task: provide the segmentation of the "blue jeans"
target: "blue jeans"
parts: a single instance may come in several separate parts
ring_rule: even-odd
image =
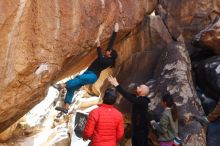
[[[68,81],[66,83],[67,95],[66,93],[65,101],[63,102],[70,104],[72,103],[72,99],[75,91],[76,90],[80,88],[85,85],[90,84],[92,84],[96,82],[98,78],[96,74],[91,71],[85,71],[84,73],[75,77],[75,78]]]

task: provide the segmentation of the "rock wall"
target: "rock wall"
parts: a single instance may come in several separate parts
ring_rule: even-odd
[[[207,26],[197,34],[194,36],[193,40],[193,44],[199,47],[211,49],[209,50],[212,51],[216,54],[220,54],[219,40],[220,32],[220,21],[219,17],[216,17],[213,21],[212,20],[208,26]]]
[[[200,102],[195,91],[191,75],[191,67],[189,58],[188,53],[186,50],[185,44],[182,42],[173,42],[168,45],[166,49],[161,56],[156,69],[154,75],[155,82],[152,87],[153,93],[150,109],[153,110],[153,114],[156,118],[161,113],[161,109],[159,105],[160,100],[162,96],[168,92],[174,96],[174,100],[176,103],[178,108],[179,124],[179,136],[184,140],[184,144],[188,146],[206,146],[206,139],[205,130],[199,122],[193,121],[188,121],[187,117],[191,114],[199,114],[203,112]]]
[[[147,82],[151,89],[150,95],[151,101],[149,111],[152,115],[152,118],[159,120],[160,115],[162,110],[159,105],[161,97],[167,92],[173,95],[178,106],[179,116],[179,135],[184,140],[184,144],[190,146],[206,145],[206,138],[205,131],[201,125],[197,122],[188,122],[186,119],[189,114],[198,114],[204,110],[201,107],[200,102],[195,91],[191,74],[191,64],[187,49],[184,42],[178,41],[179,42],[174,41],[163,21],[160,16],[151,15],[146,17],[131,34],[118,45],[117,49],[120,53],[119,60],[120,64],[115,72],[120,83],[123,86],[132,92],[129,86],[133,84],[142,84]],[[125,123],[129,123],[130,115],[132,105],[124,98],[120,97],[117,102],[117,106],[124,114],[126,118]],[[124,60],[126,53],[121,51],[126,49],[128,53],[130,50],[134,50],[135,46],[139,50],[130,54],[130,58]]]
[[[120,32],[119,36],[122,37],[134,28],[143,18],[146,13],[150,14],[154,9],[157,0],[144,0],[136,1],[130,0],[126,1],[116,0],[112,1],[98,0],[91,1],[87,0],[46,1],[42,0],[8,0],[7,2],[3,1],[0,2],[0,32],[1,36],[0,41],[0,58],[1,62],[0,79],[1,84],[0,87],[0,131],[5,129],[28,111],[44,97],[48,87],[54,81],[74,73],[84,68],[95,58],[94,47],[94,42],[99,38],[102,44],[106,44],[106,40],[110,37],[115,22],[118,22],[120,26]]]
[[[119,82],[126,88],[131,90],[127,87],[133,84],[145,83],[146,82],[153,77],[153,73],[155,69],[158,59],[163,51],[167,44],[172,41],[172,40],[166,28],[163,23],[162,19],[158,16],[151,15],[153,16],[146,16],[142,22],[138,25],[136,29],[133,30],[128,37],[120,42],[116,47],[119,53],[119,58],[117,61],[117,67],[114,72],[117,77]],[[120,102],[118,107],[122,112],[126,114],[130,114],[130,109],[128,105],[132,106],[128,101],[122,98],[117,101]]]
[[[218,0],[199,0],[201,1],[193,0],[159,0],[159,4],[157,10],[159,15],[161,16],[165,23],[172,37],[177,40],[180,37],[181,33],[185,40],[186,46],[190,54],[194,53],[197,49],[191,45],[191,43],[193,36],[206,27],[210,22],[214,20],[216,16],[219,16],[220,12],[220,1]]]
[[[215,19],[219,14],[220,10],[220,2],[217,0],[186,0],[182,1],[172,0],[151,0],[127,1],[117,0],[108,1],[106,0],[70,0],[62,1],[56,0],[52,1],[34,0],[7,0],[7,2],[0,1],[0,34],[2,34],[0,40],[0,83],[0,131],[4,130],[28,111],[44,97],[49,85],[75,73],[83,69],[91,63],[95,58],[95,41],[100,40],[104,49],[113,29],[113,25],[118,21],[120,28],[115,47],[119,53],[119,57],[116,69],[106,71],[97,83],[91,87],[93,93],[98,94],[106,76],[113,71],[113,74],[117,76],[122,85],[128,85],[131,83],[142,83],[154,79],[152,86],[152,98],[151,109],[156,117],[161,114],[158,105],[161,97],[166,90],[175,95],[175,100],[179,105],[181,124],[180,129],[181,135],[186,145],[205,145],[205,140],[204,129],[196,122],[188,122],[184,121],[184,117],[189,113],[197,113],[202,110],[195,91],[191,75],[191,64],[187,49],[190,55],[198,50],[190,44],[195,34],[198,34],[199,41],[206,46],[211,47],[218,55],[219,51],[218,42],[219,30],[218,26],[219,20]],[[119,107],[125,114],[130,112],[125,100],[119,99]],[[152,15],[147,17],[156,7],[156,16]],[[206,27],[210,23],[206,31],[199,32]]]
[[[6,129],[4,132],[0,133],[0,143],[5,141],[9,139],[13,134],[13,133],[17,127],[18,122],[15,123]]]

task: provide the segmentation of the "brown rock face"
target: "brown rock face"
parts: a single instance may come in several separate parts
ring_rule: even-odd
[[[158,13],[162,18],[173,38],[173,39],[178,40],[181,34],[185,39],[186,46],[188,51],[189,50],[191,54],[194,50],[193,46],[191,45],[191,41],[194,35],[196,34],[206,27],[220,12],[220,1],[218,0],[199,0],[201,1],[195,0],[179,0],[181,1],[175,0],[159,0],[159,4],[157,10]]]
[[[19,122],[17,122],[15,123],[6,129],[4,132],[0,133],[0,142],[3,142],[9,139],[10,138],[17,127],[17,123]]]
[[[172,41],[172,40],[167,30],[159,16],[147,16],[141,24],[139,24],[137,28],[131,32],[129,36],[116,46],[119,53],[119,58],[117,61],[117,67],[115,72],[119,81],[126,89],[130,84],[135,83],[135,84],[140,83],[144,83],[148,80],[153,77],[153,73],[159,57],[161,53],[168,43]],[[132,105],[126,100],[122,98],[120,100],[119,108],[122,112],[126,114],[130,114],[130,109],[128,105]]]
[[[186,145],[191,146],[201,146],[205,145],[205,134],[204,130],[198,122],[185,122],[184,118],[190,113],[198,114],[202,110],[193,86],[191,75],[191,65],[187,50],[192,49],[191,42],[192,36],[201,30],[220,12],[219,8],[220,6],[217,0],[210,1],[208,0],[186,0],[182,1],[172,0],[159,0],[159,6],[156,0],[128,0],[124,1],[120,0],[68,0],[64,1],[22,0],[18,1],[7,0],[7,2],[0,2],[0,58],[1,62],[0,79],[0,132],[5,129],[39,102],[45,94],[48,86],[58,80],[73,74],[87,67],[96,57],[94,41],[100,40],[103,48],[105,47],[113,29],[113,25],[118,22],[120,26],[120,30],[118,34],[117,41],[115,48],[118,52],[119,56],[115,70],[107,70],[92,88],[92,92],[98,94],[106,76],[113,71],[123,86],[127,86],[131,83],[144,83],[153,78],[154,82],[148,82],[151,86],[151,95],[152,99],[150,109],[155,117],[159,117],[161,113],[158,105],[160,98],[165,92],[170,92],[174,96],[179,109],[180,129],[180,135]],[[122,112],[126,114],[130,114],[128,102],[120,98],[118,101],[118,105]],[[205,37],[202,41],[210,46],[217,49],[218,40],[209,42],[211,37]],[[153,11],[156,6],[159,16],[145,16]],[[219,37],[217,28],[215,38]]]
[[[45,90],[53,81],[69,75],[82,69],[88,65],[94,58],[94,45],[95,40],[99,39],[103,45],[111,34],[112,27],[116,21],[120,26],[121,37],[126,34],[140,22],[145,14],[153,12],[157,0],[143,0],[137,1],[129,0],[125,1],[117,0],[113,1],[99,0],[72,0],[62,1],[56,0],[52,1],[36,0],[19,0],[21,1],[8,0],[7,2],[3,1],[0,2],[0,52],[1,67],[0,76],[0,128],[1,132],[14,122],[42,99],[46,92]]]
[[[195,36],[193,40],[193,41],[196,45],[200,45],[199,46],[208,48],[212,49],[215,54],[220,54],[220,19],[218,18],[217,18],[212,22],[205,28],[196,35]]]

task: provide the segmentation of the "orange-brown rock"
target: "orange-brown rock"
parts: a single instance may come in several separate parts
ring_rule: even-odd
[[[154,9],[157,0],[143,0],[137,1],[129,0],[125,1],[117,0],[113,1],[99,0],[95,0],[91,1],[87,0],[48,1],[40,0],[34,0],[30,1],[26,0],[7,0],[7,2],[3,1],[0,2],[0,58],[1,62],[0,79],[0,131],[5,129],[23,115],[42,99],[46,92],[46,90],[51,83],[55,81],[85,68],[95,57],[94,41],[100,38],[101,44],[105,44],[110,36],[113,29],[114,23],[118,22],[120,26],[119,38],[122,37],[134,28],[143,18],[146,13],[150,14]]]
[[[73,74],[83,69],[91,63],[95,58],[95,41],[100,40],[103,48],[105,47],[115,23],[119,23],[120,29],[115,47],[119,55],[115,69],[104,72],[102,77],[92,88],[92,92],[98,94],[101,86],[109,71],[118,76],[119,81],[124,87],[132,83],[143,83],[153,78],[152,90],[151,97],[153,97],[150,108],[158,119],[160,114],[158,104],[163,93],[167,91],[174,95],[180,111],[180,121],[190,112],[197,114],[201,109],[200,104],[197,100],[191,77],[191,66],[187,50],[192,49],[191,42],[191,38],[208,24],[210,20],[220,12],[219,7],[219,2],[215,0],[212,3],[207,0],[198,1],[194,0],[176,1],[178,0],[159,0],[159,6],[156,0],[140,0],[136,1],[130,0],[113,0],[109,1],[105,0],[70,0],[62,1],[56,0],[52,1],[34,0],[30,1],[26,0],[7,0],[7,2],[0,1],[0,58],[1,62],[0,79],[0,130],[1,132],[29,110],[43,98],[49,85],[57,81]],[[181,121],[180,128],[181,135],[186,145],[205,145],[205,134],[204,130],[198,122],[186,123]],[[130,112],[130,108],[129,103],[125,100],[120,98],[117,102],[121,111],[127,116]],[[145,16],[153,11],[156,6],[159,16]]]
[[[117,50],[119,50],[119,58],[117,61],[117,67],[115,73],[120,83],[126,88],[134,83],[135,84],[140,83],[144,83],[153,76],[153,73],[159,57],[161,53],[168,43],[172,41],[172,39],[163,23],[162,19],[158,16],[152,16],[148,17],[145,17],[144,21],[140,24],[130,34],[127,38],[122,41],[117,46]],[[118,101],[119,103],[118,108],[125,114],[130,114],[131,110],[131,104],[126,100],[121,97]]]
[[[18,122],[15,123],[6,129],[4,132],[0,133],[0,143],[1,143],[9,139],[13,134],[13,133],[17,127]]]
[[[201,47],[205,48],[209,48],[211,50],[216,54],[220,54],[220,20],[217,16],[216,19],[215,19],[206,27],[202,30],[196,35],[195,36],[193,39],[193,43],[198,46]]]
[[[191,41],[194,35],[198,33],[208,25],[214,18],[220,14],[220,1],[218,0],[211,0],[213,1],[205,0],[184,0],[180,1],[176,0],[159,0],[159,3],[157,11],[160,15],[174,40],[178,40],[181,34],[182,34],[185,39],[186,46],[189,51],[190,54],[196,51],[192,45],[191,46]]]

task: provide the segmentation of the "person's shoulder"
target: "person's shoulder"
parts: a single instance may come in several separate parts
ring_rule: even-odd
[[[94,113],[101,113],[106,112],[107,108],[105,107],[101,104],[100,103],[99,107],[91,111]]]
[[[148,96],[144,96],[145,98],[144,99],[149,102],[150,102],[150,98]]]
[[[141,96],[139,99],[145,102],[148,102],[149,104],[150,100],[148,96]]]
[[[98,107],[94,109],[90,112],[90,115],[98,113],[100,111],[100,107]]]
[[[163,117],[167,117],[167,118],[171,116],[171,110],[167,109],[165,110],[164,110],[162,115]]]
[[[114,111],[117,116],[122,116],[122,114],[118,109],[114,108],[113,109]]]

